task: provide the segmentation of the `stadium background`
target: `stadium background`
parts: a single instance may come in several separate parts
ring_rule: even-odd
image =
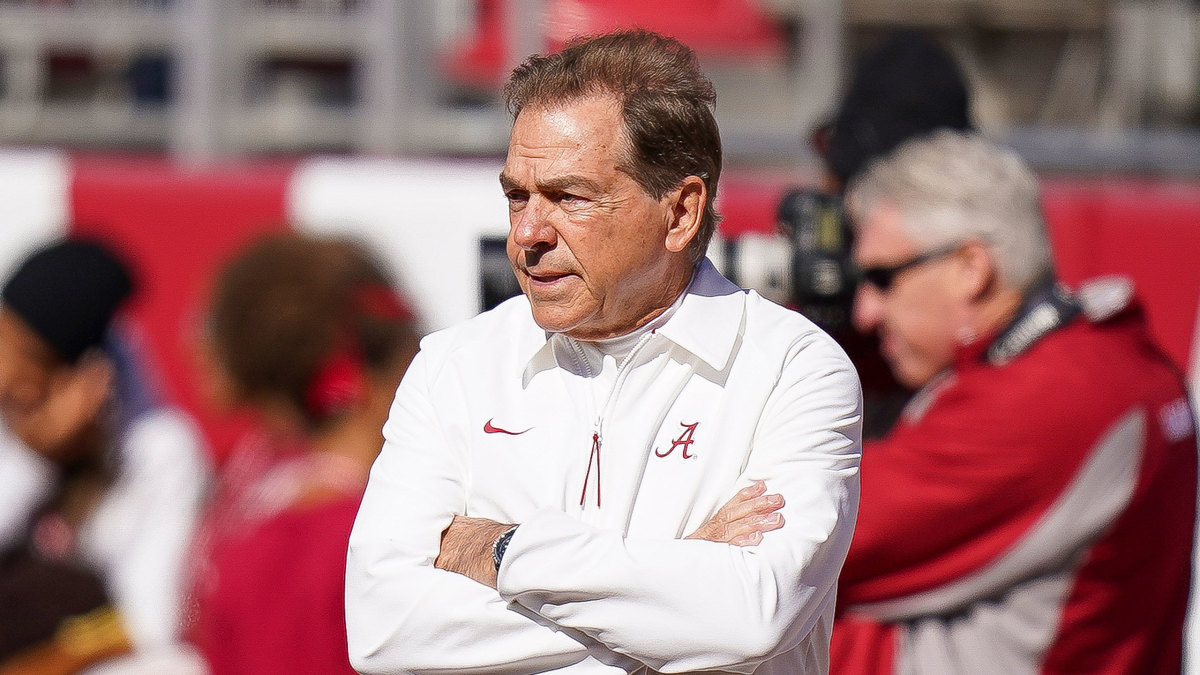
[[[718,205],[726,217],[719,237],[744,243],[739,259],[724,259],[722,245],[713,248],[719,266],[772,296],[786,283],[774,213],[787,188],[816,184],[818,166],[807,133],[831,111],[855,57],[892,29],[913,29],[938,38],[960,62],[973,92],[975,118],[984,133],[1016,148],[1041,173],[1059,271],[1068,283],[1112,272],[1132,276],[1164,348],[1200,391],[1200,3],[1195,0],[572,0],[0,0],[0,275],[36,245],[69,231],[100,235],[118,242],[135,267],[142,292],[130,313],[130,328],[139,336],[166,395],[197,415],[219,460],[245,423],[215,418],[200,401],[191,354],[213,271],[232,251],[261,232],[289,228],[362,237],[379,248],[430,331],[471,315],[484,305],[483,277],[496,274],[496,242],[506,231],[505,207],[496,181],[510,123],[497,94],[498,82],[526,54],[554,47],[570,34],[635,24],[677,36],[696,48],[718,89],[718,116],[728,157]],[[1200,626],[1192,627],[1191,642],[1200,645]]]

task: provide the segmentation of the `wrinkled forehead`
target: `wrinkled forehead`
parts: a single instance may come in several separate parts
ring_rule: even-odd
[[[514,121],[510,137],[510,151],[513,140],[526,137],[531,130],[541,136],[547,136],[555,132],[566,133],[577,130],[588,135],[589,140],[600,140],[618,143],[623,151],[628,148],[629,138],[622,103],[617,97],[602,92],[559,99],[532,102],[522,109]]]

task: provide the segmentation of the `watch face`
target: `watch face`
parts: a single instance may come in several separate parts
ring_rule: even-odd
[[[513,526],[497,538],[493,545],[493,560],[496,571],[499,570],[507,547],[517,527]]]

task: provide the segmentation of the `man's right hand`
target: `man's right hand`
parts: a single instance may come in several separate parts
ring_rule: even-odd
[[[785,502],[781,494],[766,494],[766,483],[760,480],[741,490],[693,533],[684,538],[727,543],[739,546],[753,546],[761,543],[764,533],[781,528],[785,522],[778,510],[784,506]]]

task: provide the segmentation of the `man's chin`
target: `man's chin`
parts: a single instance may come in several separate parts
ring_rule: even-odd
[[[894,377],[898,383],[907,388],[915,391],[921,388],[935,377],[939,371],[915,364],[908,364],[901,361],[889,359],[888,363]]]
[[[615,331],[598,323],[593,316],[581,316],[577,313],[567,313],[552,311],[539,312],[535,304],[533,312],[533,317],[536,323],[543,329],[552,333],[559,333],[578,340],[589,341],[611,337],[622,334],[619,330]]]
[[[547,307],[544,303],[540,303],[530,298],[534,321],[544,330],[554,333],[567,333],[577,326],[580,320],[564,312],[559,307]]]

